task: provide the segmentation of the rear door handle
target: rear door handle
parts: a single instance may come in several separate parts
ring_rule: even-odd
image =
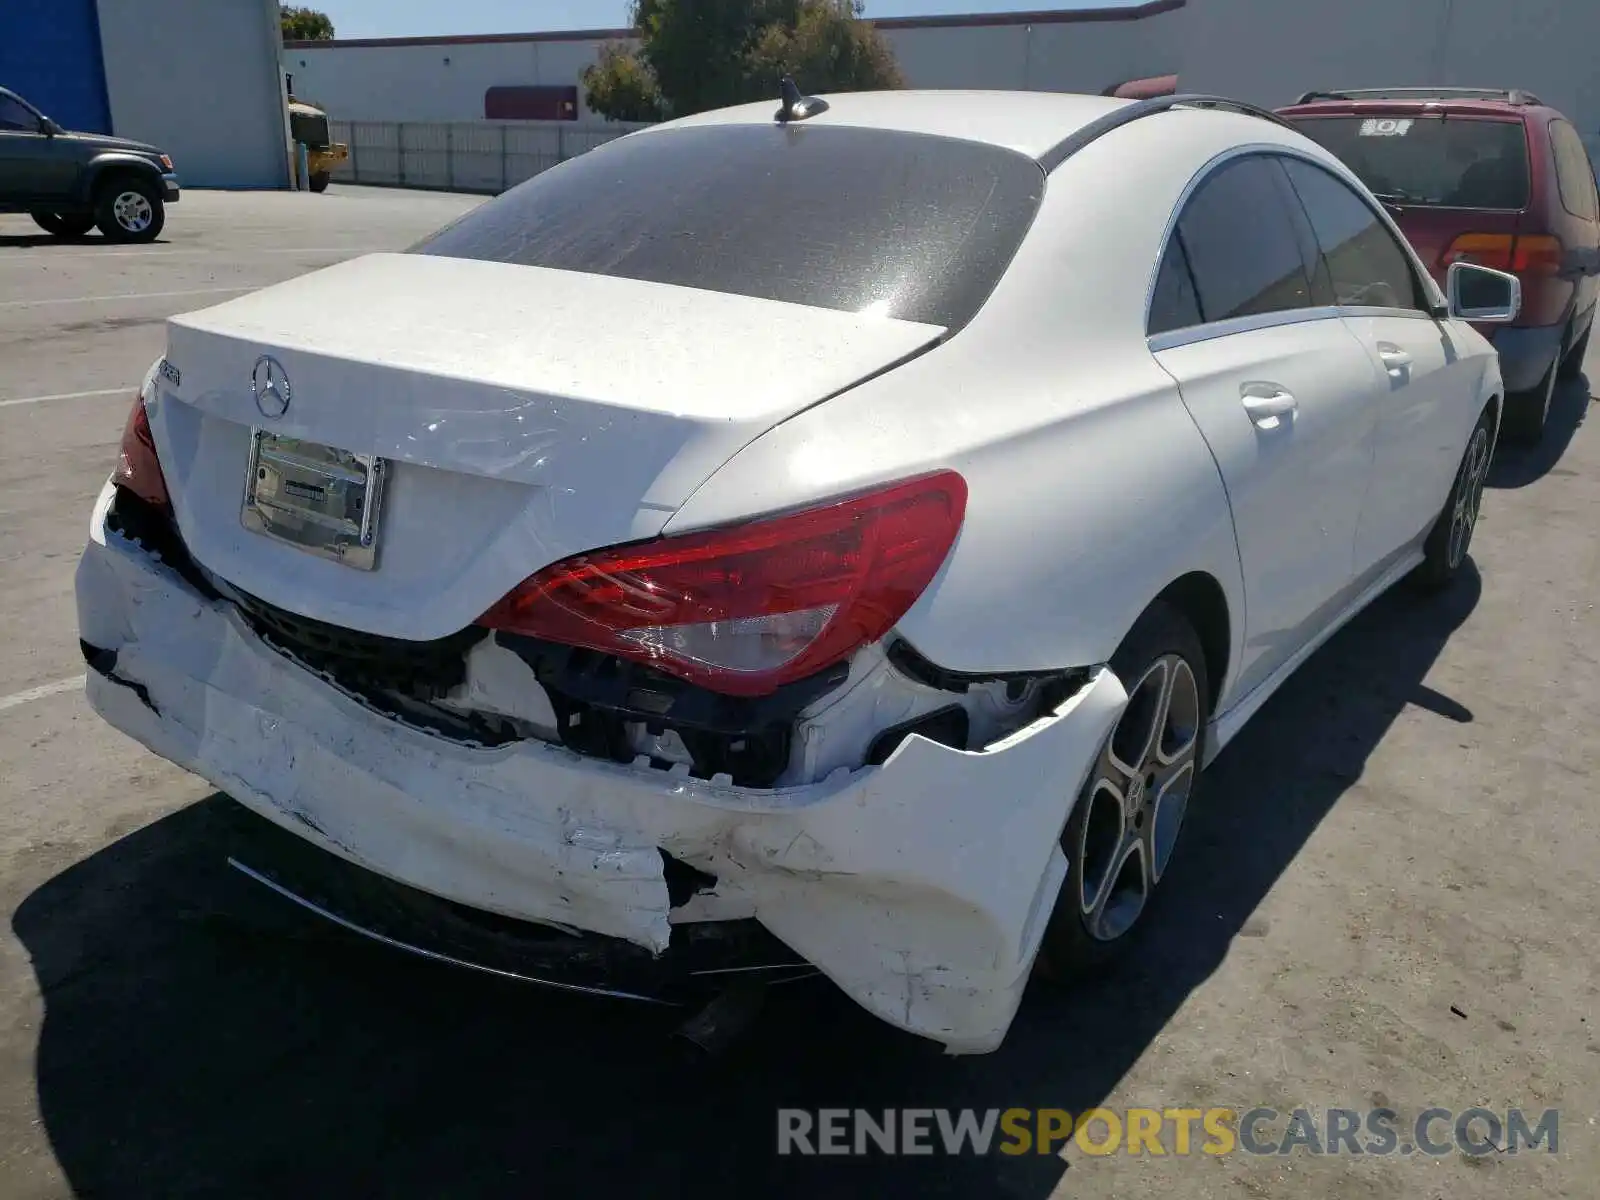
[[[1297,412],[1297,402],[1294,396],[1280,385],[1269,383],[1246,383],[1241,389],[1241,399],[1246,412],[1257,426],[1266,429],[1275,429],[1286,418],[1292,418]]]

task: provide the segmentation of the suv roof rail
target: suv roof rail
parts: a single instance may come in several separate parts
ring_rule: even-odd
[[[1534,94],[1523,89],[1498,89],[1435,87],[1404,87],[1396,88],[1344,89],[1326,91],[1313,91],[1305,93],[1296,100],[1295,104],[1306,104],[1321,100],[1452,100],[1502,100],[1515,105],[1542,105],[1542,101]]]
[[[1268,109],[1227,97],[1195,93],[1160,96],[1130,103],[1088,123],[1040,156],[1038,161],[1047,174],[1078,152],[1111,132],[1142,119],[1181,107],[1206,108],[1252,116],[1289,129],[1295,127]]]

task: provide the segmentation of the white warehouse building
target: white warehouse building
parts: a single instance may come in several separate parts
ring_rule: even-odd
[[[1154,0],[1125,7],[878,20],[910,86],[1105,92],[1129,82],[1160,77],[1184,91],[1216,92],[1274,107],[1314,89],[1410,86],[1518,87],[1532,91],[1571,117],[1600,159],[1600,72],[1593,67],[1593,48],[1600,43],[1600,3],[1588,0],[1353,0],[1330,4],[1303,0]],[[632,40],[628,29],[479,36],[379,39],[287,44],[283,63],[299,94],[312,98],[339,120],[392,122],[477,122],[504,117],[555,119],[593,126],[598,120],[584,105],[579,76],[606,42]]]

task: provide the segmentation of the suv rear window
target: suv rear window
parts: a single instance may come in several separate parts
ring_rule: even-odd
[[[1528,206],[1530,195],[1529,156],[1522,122],[1460,117],[1389,115],[1382,117],[1291,117],[1295,127],[1341,159],[1380,199],[1406,204],[1463,208],[1519,210]]]
[[[639,134],[617,140],[541,174],[467,214],[411,249],[418,253],[546,267],[671,284],[959,328],[975,315],[1007,267],[1039,208],[1046,181],[1040,165],[1024,155],[985,143],[855,127],[700,126]]]

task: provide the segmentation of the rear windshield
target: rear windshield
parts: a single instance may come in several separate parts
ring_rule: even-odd
[[[466,215],[411,249],[419,253],[572,270],[905,319],[956,329],[970,320],[992,291],[1032,222],[1046,185],[1041,167],[1029,157],[986,144],[931,136],[855,128],[751,125],[699,127],[638,134],[605,145],[531,179]]]
[[[1293,118],[1297,128],[1340,158],[1381,199],[1407,204],[1467,208],[1521,210],[1529,204],[1529,158],[1522,122],[1439,116],[1340,117]]]

